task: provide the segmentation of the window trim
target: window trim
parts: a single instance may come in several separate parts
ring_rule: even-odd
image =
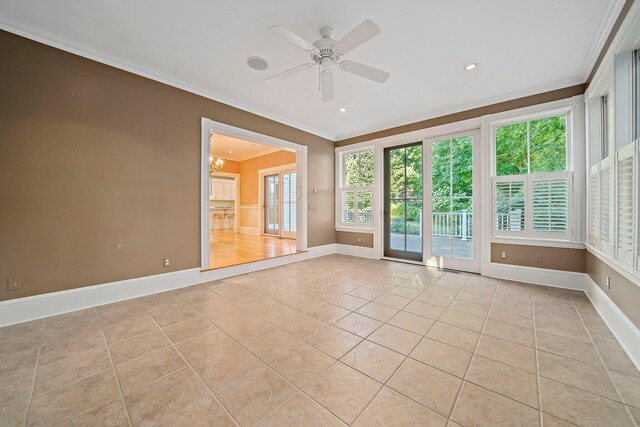
[[[578,221],[574,212],[575,199],[574,194],[576,190],[574,183],[574,167],[575,161],[573,155],[573,103],[564,102],[563,106],[536,109],[519,114],[491,121],[489,125],[490,136],[489,159],[490,204],[491,238],[509,238],[515,241],[535,239],[570,242],[576,238],[575,225]],[[527,174],[497,176],[497,164],[496,151],[497,145],[496,132],[499,127],[553,117],[562,115],[566,115],[566,170],[557,172],[545,172],[529,173],[530,165],[528,160]],[[568,177],[568,217],[567,233],[536,232],[532,229],[533,181],[536,177],[552,179],[558,177]],[[497,230],[496,223],[496,199],[495,182],[524,181],[525,207],[525,228],[523,232]]]
[[[354,149],[336,150],[335,155],[336,172],[335,177],[336,186],[335,199],[335,222],[334,227],[336,231],[373,233],[375,222],[374,208],[375,204],[374,185],[373,181],[370,186],[359,186],[353,187],[347,186],[343,186],[344,168],[344,156],[369,151],[373,154],[374,174],[374,182],[375,180],[375,172],[376,164],[375,151],[373,146],[368,145],[363,147],[360,146]],[[371,191],[372,218],[370,224],[342,223],[342,201],[343,193],[348,191],[354,192],[354,218],[357,218],[358,206],[357,193],[360,191]]]

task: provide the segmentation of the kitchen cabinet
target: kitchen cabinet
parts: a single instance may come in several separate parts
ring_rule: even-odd
[[[236,178],[219,178],[215,177],[211,179],[211,189],[210,200],[236,200]]]

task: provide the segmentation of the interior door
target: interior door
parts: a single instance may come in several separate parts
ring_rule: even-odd
[[[384,153],[384,256],[388,257],[419,261],[423,261],[423,142],[418,142],[407,145],[385,148]]]
[[[280,236],[280,174],[264,175],[264,234]]]
[[[477,233],[479,222],[478,192],[479,184],[478,157],[479,131],[464,132],[426,140],[425,150],[425,193],[430,196],[431,202],[426,210],[425,251],[427,264],[440,267],[473,272],[479,272],[479,239]]]
[[[281,204],[282,219],[281,230],[281,237],[285,238],[296,239],[296,212],[297,206],[296,202],[297,198],[297,175],[295,171],[281,172],[282,189]]]

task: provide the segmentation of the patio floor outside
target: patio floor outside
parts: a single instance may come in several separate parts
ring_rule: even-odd
[[[448,257],[452,256],[458,258],[471,259],[473,254],[473,239],[469,238],[465,241],[458,237],[451,238],[447,236],[432,236],[432,255],[437,256],[444,256]],[[406,251],[422,253],[422,236],[412,235],[406,235]],[[391,233],[391,243],[390,248],[398,250],[405,250],[404,243],[405,235],[398,233]],[[453,249],[453,255],[451,252]]]

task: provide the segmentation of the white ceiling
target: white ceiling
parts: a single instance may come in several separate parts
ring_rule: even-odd
[[[236,161],[242,161],[281,150],[280,148],[263,145],[219,134],[212,134],[210,140],[210,153],[212,157]]]
[[[354,1],[336,0],[193,0],[184,2],[172,0],[0,0],[0,27],[55,46],[160,80],[332,139],[339,139],[460,110],[584,82],[625,0],[458,0]],[[335,101],[323,104],[319,96],[317,70],[313,69],[273,85],[264,84],[264,78],[308,61],[308,54],[266,29],[276,23],[286,26],[311,42],[319,38],[317,30],[324,25],[332,26],[336,40],[367,18],[377,23],[382,33],[344,57],[389,71],[391,78],[382,85],[339,71],[335,73]],[[254,71],[245,65],[246,58],[255,55],[264,57],[270,64],[266,71]],[[476,61],[479,67],[470,73],[463,66]],[[346,113],[339,113],[340,106],[348,109]]]

